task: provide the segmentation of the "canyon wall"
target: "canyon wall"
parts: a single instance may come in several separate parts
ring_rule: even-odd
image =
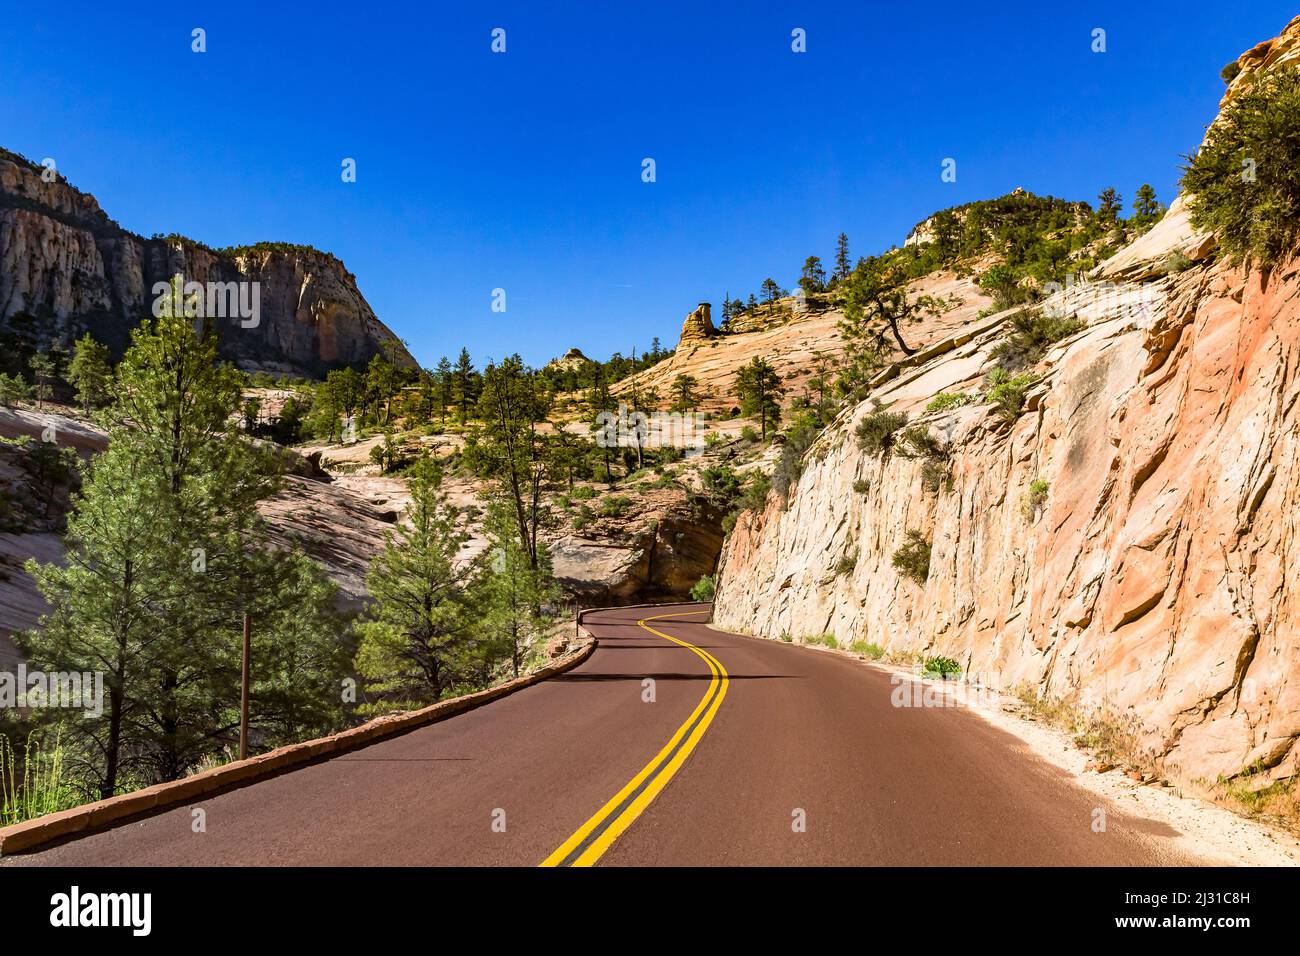
[[[154,285],[180,273],[187,281],[260,283],[260,310],[256,327],[243,328],[237,318],[216,321],[222,355],[243,368],[316,377],[333,368],[364,363],[385,348],[402,364],[415,365],[402,344],[378,319],[357,287],[355,277],[332,255],[302,246],[268,245],[223,253],[177,237],[145,239],[121,228],[104,214],[94,197],[61,180],[45,181],[43,170],[12,154],[0,152],[0,322],[23,314],[35,317],[36,332],[44,341],[68,340],[88,331],[120,354],[128,343],[130,330],[151,313]]]
[[[1043,307],[1084,320],[1086,327],[1050,348],[1020,414],[1009,422],[979,397],[1009,315],[987,317],[879,377],[870,400],[843,412],[812,448],[787,507],[774,495],[762,514],[744,514],[723,548],[715,620],[719,626],[767,637],[833,632],[841,643],[866,640],[890,650],[955,657],[966,671],[1006,690],[1025,686],[1128,724],[1167,773],[1210,780],[1256,770],[1261,781],[1295,775],[1300,731],[1300,426],[1300,260],[1261,274],[1212,261],[1213,238],[1196,233],[1179,201],[1161,223],[1094,273],[1093,281],[1060,292]],[[948,482],[928,491],[919,460],[861,451],[853,429],[877,404],[902,412],[947,447]],[[1255,80],[1254,71],[1295,59],[1300,19],[1280,37],[1243,55],[1228,96]],[[922,584],[903,577],[891,562],[910,530],[931,541],[930,569]],[[966,392],[973,401],[933,413],[925,407],[939,392]]]

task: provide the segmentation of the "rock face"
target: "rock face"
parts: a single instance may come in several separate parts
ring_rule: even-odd
[[[679,342],[679,348],[683,345],[704,341],[716,335],[717,331],[711,320],[711,303],[700,303],[686,318],[683,324]]]
[[[259,283],[260,300],[257,326],[245,328],[236,317],[215,320],[222,354],[244,369],[316,376],[337,367],[362,364],[387,347],[399,364],[415,365],[403,346],[378,319],[357,288],[354,276],[332,255],[306,247],[267,245],[221,253],[179,238],[145,239],[124,230],[105,215],[94,198],[62,181],[45,182],[41,170],[12,153],[0,152],[0,321],[24,312],[35,317],[42,337],[68,339],[89,331],[119,354],[127,346],[130,330],[152,311],[155,284],[180,273],[187,281]]]
[[[842,641],[871,640],[887,648],[956,657],[967,671],[1008,689],[1024,684],[1125,723],[1167,772],[1189,779],[1236,775],[1254,767],[1273,780],[1296,774],[1300,718],[1300,584],[1288,570],[1300,565],[1300,307],[1300,260],[1262,276],[1207,262],[1146,282],[1172,252],[1203,252],[1205,240],[1179,219],[1179,206],[1168,223],[1103,265],[1100,277],[1118,283],[1078,286],[1045,303],[1086,320],[1087,328],[1053,347],[1037,370],[1044,378],[1027,392],[1024,411],[1009,423],[980,401],[944,412],[925,412],[938,391],[977,393],[1002,333],[998,316],[972,326],[965,340],[880,380],[873,398],[905,413],[948,447],[950,484],[931,492],[923,486],[920,461],[860,451],[852,429],[873,407],[868,403],[846,411],[812,449],[787,511],[772,497],[764,514],[743,516],[724,548],[715,618],[719,626],[767,636],[832,632]],[[900,575],[890,560],[911,529],[932,542],[928,574],[920,585]],[[1242,57],[1253,64],[1277,56],[1276,42]]]

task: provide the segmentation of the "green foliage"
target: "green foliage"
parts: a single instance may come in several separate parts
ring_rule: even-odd
[[[1032,520],[1041,512],[1048,498],[1050,486],[1045,479],[1038,478],[1031,481],[1024,502],[1024,510],[1026,517]]]
[[[869,482],[863,479],[854,480],[852,487],[854,492],[858,494],[866,494],[870,492],[871,486]]]
[[[1240,264],[1250,257],[1266,270],[1294,252],[1300,237],[1300,72],[1289,68],[1272,71],[1233,99],[1224,109],[1203,146],[1183,170],[1182,186],[1188,198],[1191,221],[1197,228],[1215,233],[1219,246],[1233,264]]]
[[[715,578],[711,575],[703,575],[690,590],[690,595],[693,601],[705,603],[713,602],[715,594]]]
[[[930,656],[923,659],[922,670],[926,676],[937,676],[945,679],[960,674],[962,669],[959,663],[950,657],[940,656]]]
[[[82,801],[74,782],[68,776],[65,751],[56,730],[50,743],[43,743],[36,733],[30,734],[20,752],[0,733],[0,826],[8,826],[73,807]]]
[[[941,412],[966,405],[970,402],[970,396],[964,393],[957,393],[941,392],[932,399],[926,406],[927,412]]]
[[[885,652],[881,646],[874,642],[870,643],[863,641],[855,641],[850,646],[850,650],[854,652],[862,655],[872,660],[878,660],[884,656]]]
[[[924,584],[928,577],[931,551],[931,543],[920,530],[910,529],[905,533],[905,543],[894,552],[891,563],[900,574],[919,584]]]
[[[896,413],[881,409],[868,414],[856,426],[855,433],[860,449],[868,455],[880,455],[893,448],[896,434],[907,424],[907,416],[903,413]]]
[[[75,343],[74,352],[68,371],[68,381],[73,386],[86,414],[90,413],[92,409],[101,406],[108,399],[112,376],[108,349],[87,333]]]
[[[360,641],[356,658],[357,671],[369,680],[369,691],[395,706],[436,702],[450,687],[481,686],[488,676],[485,648],[470,635],[475,617],[468,592],[475,570],[457,559],[469,535],[459,527],[457,513],[442,490],[442,473],[435,464],[425,458],[412,469],[410,484],[411,502],[405,513],[406,521],[385,535],[385,548],[373,559],[366,576],[367,588],[373,599],[356,628]]]
[[[781,412],[780,399],[783,393],[780,377],[769,363],[757,355],[751,362],[741,368],[735,379],[735,390],[741,404],[742,415],[759,420],[761,440],[766,441],[768,429],[779,421]]]
[[[749,425],[744,425],[741,430],[741,439],[746,442],[757,443],[762,440],[758,431]]]
[[[22,378],[16,374],[0,373],[0,407],[11,408],[19,402],[30,397],[30,389]]]
[[[246,611],[254,623],[254,653],[257,659],[253,729],[264,746],[288,742],[283,735],[329,730],[338,718],[339,629],[333,617],[334,590],[317,566],[304,557],[274,548],[256,505],[280,485],[276,457],[228,425],[239,403],[241,376],[216,363],[216,337],[198,335],[189,319],[166,315],[135,330],[131,346],[117,371],[115,400],[103,416],[110,429],[107,451],[95,457],[68,519],[68,550],[64,564],[26,564],[51,609],[39,629],[19,635],[20,647],[33,664],[48,672],[102,670],[108,699],[102,716],[70,718],[63,729],[71,773],[91,791],[109,797],[125,786],[175,779],[220,752],[238,718],[241,617]]]
[[[1238,61],[1234,60],[1223,67],[1220,73],[1220,77],[1226,83],[1230,83],[1241,73],[1241,67]]]
[[[1081,320],[1046,314],[1039,310],[1023,310],[1010,318],[1009,323],[1011,330],[1005,339],[997,344],[990,353],[1000,368],[1009,373],[1039,362],[1051,345],[1072,335],[1086,326]]]
[[[838,560],[834,568],[834,572],[838,576],[852,573],[856,569],[858,562],[859,552],[855,549],[842,555]]]
[[[490,546],[484,556],[484,567],[475,584],[476,602],[481,621],[477,628],[487,639],[472,650],[486,651],[488,666],[496,659],[508,662],[510,676],[518,677],[527,667],[542,660],[544,639],[550,622],[545,609],[559,599],[560,591],[554,580],[549,552],[543,546],[535,563],[518,538],[512,503],[506,496],[496,496],[488,505],[486,527]]]
[[[987,389],[984,395],[984,400],[994,405],[997,413],[1007,421],[1014,421],[1023,409],[1026,390],[1039,380],[1037,376],[1028,373],[1011,377],[1002,369],[996,368],[987,375]]]

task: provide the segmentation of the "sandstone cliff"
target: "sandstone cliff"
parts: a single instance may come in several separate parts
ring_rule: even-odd
[[[415,364],[397,338],[379,321],[357,287],[355,279],[333,255],[305,247],[271,244],[219,252],[177,237],[145,239],[123,229],[105,215],[94,198],[62,181],[45,181],[41,170],[14,154],[0,151],[0,322],[22,313],[34,316],[42,339],[69,339],[88,331],[120,354],[128,342],[130,329],[151,312],[154,284],[181,273],[189,282],[259,282],[260,306],[257,327],[245,328],[235,319],[216,322],[223,355],[245,369],[315,376],[341,366],[362,364],[387,345],[401,363]]]
[[[715,619],[719,626],[767,636],[832,632],[842,641],[869,640],[890,649],[956,657],[967,671],[1004,688],[1025,685],[1126,721],[1168,773],[1211,780],[1255,768],[1265,780],[1295,775],[1300,729],[1300,589],[1289,570],[1300,564],[1296,517],[1300,492],[1300,260],[1261,276],[1207,260],[1213,240],[1192,230],[1179,203],[1165,222],[1096,271],[1097,282],[1068,289],[1044,305],[1084,320],[1086,327],[1053,347],[1039,365],[1022,413],[1009,423],[985,401],[928,413],[925,406],[939,391],[978,394],[1009,315],[979,320],[879,379],[872,400],[844,412],[811,449],[787,510],[773,495],[764,513],[744,515],[723,548]],[[949,483],[927,490],[922,461],[862,452],[852,432],[875,401],[905,412],[947,448]],[[910,529],[932,542],[928,574],[921,585],[902,577],[890,562]],[[1243,56],[1234,88],[1262,63],[1282,60],[1300,33],[1296,20],[1280,38]],[[1201,262],[1181,271],[1168,269],[1175,252]]]

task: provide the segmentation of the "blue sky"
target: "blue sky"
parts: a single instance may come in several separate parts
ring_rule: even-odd
[[[836,234],[846,231],[854,257],[888,248],[931,211],[1023,187],[1039,193],[1090,200],[1111,184],[1130,201],[1136,185],[1149,180],[1165,202],[1174,195],[1181,155],[1195,148],[1222,95],[1219,69],[1245,49],[1278,33],[1296,11],[1285,2],[1004,4],[950,3],[475,3],[12,3],[0,2],[0,144],[39,161],[48,156],[125,227],[144,234],[177,231],[216,246],[276,239],[311,244],[341,256],[378,314],[426,364],[467,344],[477,360],[515,352],[538,364],[574,345],[593,356],[675,342],[682,318],[697,302],[750,293],[768,274],[790,287],[807,254],[831,258]],[[940,182],[941,162],[957,159],[957,183]],[[208,52],[190,52],[194,27],[206,29]],[[491,30],[506,29],[506,54],[491,53]],[[506,289],[507,312],[491,312],[492,289]],[[345,156],[357,160],[357,182],[340,180]],[[808,52],[792,53],[790,33],[804,28]],[[1091,52],[1093,29],[1106,30],[1106,53]],[[656,161],[657,182],[640,181],[645,157]]]

